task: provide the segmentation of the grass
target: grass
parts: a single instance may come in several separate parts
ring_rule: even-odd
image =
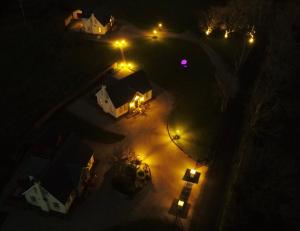
[[[179,143],[187,153],[191,155],[196,159],[202,159],[207,157],[216,135],[220,116],[220,111],[219,98],[216,83],[213,76],[214,69],[208,58],[201,48],[184,41],[172,39],[158,41],[144,40],[133,41],[132,47],[125,53],[128,60],[132,60],[142,64],[141,66],[149,75],[152,80],[167,90],[175,93],[177,100],[176,106],[170,118],[170,127],[171,133],[178,129],[181,130],[181,137]],[[189,67],[185,69],[181,67],[180,62],[182,58],[187,58]]]
[[[216,32],[216,33],[209,37],[205,37],[205,41],[217,52],[228,65],[230,68],[234,68],[236,62],[240,56],[243,48],[243,41],[241,35],[231,34],[229,38],[225,40],[223,32]]]

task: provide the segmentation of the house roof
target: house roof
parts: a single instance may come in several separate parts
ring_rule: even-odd
[[[83,10],[83,12],[81,16],[81,17],[89,19],[92,15],[93,14],[96,19],[104,26],[110,22],[111,15],[105,14],[102,15],[94,13],[92,9],[88,10]]]
[[[106,87],[107,92],[115,108],[117,108],[132,100],[132,99],[138,91],[139,92],[143,94],[152,89],[152,87],[147,77],[145,72],[141,70],[138,71],[122,79],[116,81],[112,81],[112,84],[108,84]]]
[[[84,144],[80,141],[79,137],[73,134],[67,139],[62,148],[61,148],[57,157],[46,170],[40,180],[43,187],[50,193],[63,203],[65,203],[68,198],[70,194],[78,185],[82,171],[83,167],[85,167],[92,156],[93,152],[88,146]]]

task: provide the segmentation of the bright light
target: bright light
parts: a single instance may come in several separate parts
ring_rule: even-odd
[[[157,34],[157,30],[153,30],[153,34],[157,35],[155,34]]]
[[[140,100],[142,103],[144,101],[144,97],[141,97]]]
[[[254,42],[254,38],[252,37],[250,38],[249,38],[248,42],[251,44],[255,43]]]
[[[114,42],[114,46],[117,48],[123,48],[127,46],[128,45],[126,41],[127,40],[121,39],[123,40],[117,40]]]
[[[129,62],[128,63],[126,62],[119,62],[121,63],[116,62],[114,66],[114,69],[117,70],[127,69],[131,70],[134,69],[135,65],[133,63]]]
[[[136,105],[132,102],[129,104],[130,108],[132,108]]]
[[[179,207],[183,207],[184,205],[184,201],[180,200],[178,200],[178,205]]]
[[[139,99],[139,98],[138,94],[137,97],[136,95],[134,99],[135,101]]]
[[[158,27],[161,28],[163,27],[163,24],[162,23],[158,23]]]
[[[176,131],[176,134],[180,134],[180,130],[178,128]]]
[[[248,42],[249,44],[253,44],[255,41],[254,35],[255,31],[254,32],[252,31],[248,33],[250,37],[249,36]]]
[[[226,29],[224,36],[225,40],[226,38],[227,40],[229,33]]]
[[[209,27],[208,28],[205,32],[207,36],[211,34],[212,33],[212,29],[213,28]]]
[[[193,178],[196,173],[196,170],[195,169],[191,169],[190,172],[190,176]]]

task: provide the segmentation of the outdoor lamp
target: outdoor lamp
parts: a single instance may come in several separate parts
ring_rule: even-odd
[[[184,201],[180,200],[179,199],[177,205],[178,203],[178,207],[182,208],[184,205]]]

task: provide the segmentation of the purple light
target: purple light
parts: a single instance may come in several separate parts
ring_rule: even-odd
[[[181,65],[186,66],[188,62],[187,61],[186,59],[182,59],[181,61]]]

